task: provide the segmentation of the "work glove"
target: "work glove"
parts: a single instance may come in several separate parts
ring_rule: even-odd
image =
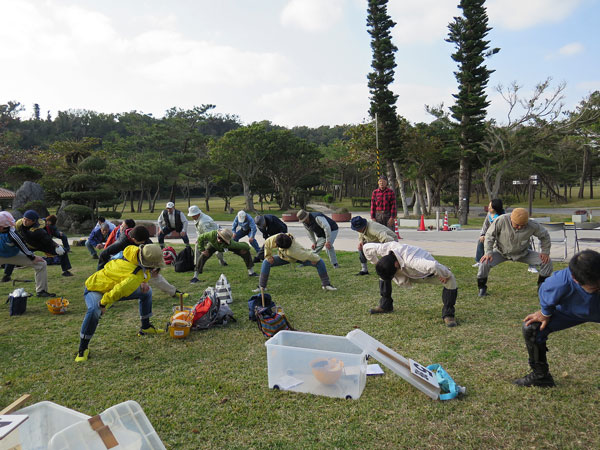
[[[59,245],[59,246],[56,247],[55,251],[58,256],[61,256],[65,254],[65,251],[63,247]]]

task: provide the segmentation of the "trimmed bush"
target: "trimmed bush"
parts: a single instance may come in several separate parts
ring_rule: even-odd
[[[75,204],[71,204],[64,207],[64,212],[70,216],[75,218],[76,220],[80,222],[87,219],[91,219],[93,212],[91,208],[83,205]]]
[[[106,218],[109,219],[109,218],[120,219],[122,215],[120,211],[112,211],[108,210],[110,211],[105,211],[99,212],[99,215],[101,215]]]

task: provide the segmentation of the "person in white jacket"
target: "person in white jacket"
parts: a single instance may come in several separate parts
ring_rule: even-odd
[[[380,278],[380,291],[381,297],[379,306],[371,309],[371,314],[388,313],[393,311],[392,287],[391,283],[392,279],[400,286],[410,288],[414,283],[443,284],[442,299],[443,303],[442,312],[442,318],[448,327],[453,327],[457,325],[455,318],[455,305],[458,291],[456,280],[450,269],[436,261],[430,253],[418,247],[402,244],[398,242],[388,242],[386,243],[368,243],[363,245],[363,251],[368,261],[376,265],[376,270]]]

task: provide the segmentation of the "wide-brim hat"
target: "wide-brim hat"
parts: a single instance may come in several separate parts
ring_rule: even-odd
[[[265,219],[263,215],[257,215],[254,220],[255,220],[256,225],[261,228],[265,225]]]
[[[224,241],[229,245],[230,244],[233,237],[233,233],[230,229],[226,228],[227,229],[221,229],[217,230],[217,235]]]
[[[162,249],[161,249],[159,244],[143,244],[139,246],[139,259],[142,266],[149,268],[154,268],[165,267],[166,265],[164,262]]]
[[[299,221],[303,222],[308,220],[309,216],[309,213],[305,210],[302,209],[298,211],[296,215]]]
[[[363,218],[360,216],[356,216],[351,219],[351,229],[355,231],[359,231],[363,229],[367,224],[367,220]]]
[[[202,213],[199,207],[195,205],[193,205],[189,207],[189,210],[187,216],[193,217]]]

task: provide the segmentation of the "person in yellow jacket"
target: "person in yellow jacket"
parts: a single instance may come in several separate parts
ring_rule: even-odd
[[[261,271],[259,279],[259,287],[253,292],[260,292],[261,288],[266,289],[271,267],[283,265],[295,262],[298,262],[306,266],[312,265],[315,266],[320,277],[323,290],[334,291],[338,289],[331,285],[324,261],[315,253],[305,248],[298,244],[292,235],[287,233],[280,233],[268,238],[264,244],[264,260],[261,267]],[[278,255],[274,256],[272,250],[277,249]]]
[[[164,330],[155,328],[149,321],[152,314],[152,290],[148,284],[150,277],[157,275],[160,268],[165,266],[161,248],[157,243],[137,246],[132,245],[125,248],[122,252],[122,256],[111,260],[100,270],[91,275],[85,282],[84,298],[87,306],[87,311],[81,326],[79,350],[75,360],[77,362],[87,361],[89,354],[88,345],[97,327],[100,318],[117,300],[139,299],[139,311],[141,319],[141,327],[138,334],[142,335],[163,333]]]

